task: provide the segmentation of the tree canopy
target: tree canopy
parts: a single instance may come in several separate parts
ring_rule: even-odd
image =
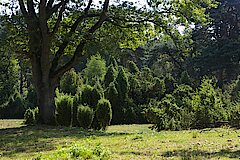
[[[11,36],[8,39],[9,43],[13,45],[16,53],[21,54],[22,57],[28,58],[31,64],[32,76],[33,84],[37,93],[40,119],[40,123],[53,124],[55,111],[54,102],[55,89],[59,86],[59,81],[62,75],[91,54],[97,52],[91,52],[91,49],[101,49],[106,48],[110,51],[119,48],[135,48],[141,44],[152,38],[159,38],[162,34],[166,34],[168,38],[173,39],[175,45],[183,41],[183,36],[179,33],[178,26],[188,26],[193,23],[206,23],[208,18],[205,11],[215,6],[214,0],[148,0],[146,5],[140,6],[135,3],[128,1],[118,1],[110,2],[109,0],[99,1],[87,0],[89,1],[63,0],[14,0],[9,3],[9,11],[2,17],[4,24],[8,27]]]

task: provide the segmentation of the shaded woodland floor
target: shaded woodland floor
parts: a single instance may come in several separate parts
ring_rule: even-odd
[[[78,159],[85,158],[80,155],[76,155],[76,149],[79,154],[83,153],[85,155],[90,153],[91,149],[96,150],[100,153],[108,156],[101,157],[104,159],[185,159],[240,159],[240,130],[232,129],[227,127],[210,129],[198,130],[172,131],[165,131],[157,132],[153,131],[148,128],[151,125],[118,125],[109,127],[106,132],[98,131],[87,131],[76,128],[41,126],[26,126],[22,125],[22,120],[0,120],[0,159]],[[100,159],[99,157],[93,157],[89,156],[84,159]]]

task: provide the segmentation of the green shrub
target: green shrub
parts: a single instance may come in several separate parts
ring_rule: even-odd
[[[36,108],[32,109],[30,108],[26,110],[24,115],[25,123],[26,124],[36,124],[38,122],[39,118],[39,110],[37,106]]]
[[[93,87],[92,87],[89,85],[84,85],[82,88],[81,100],[81,104],[83,105],[87,105],[91,106],[92,102],[91,99],[92,101],[92,95]]]
[[[24,115],[25,123],[26,124],[34,124],[35,122],[35,118],[34,111],[33,110],[29,108],[30,109],[27,109]]]
[[[191,97],[193,93],[194,93],[192,88],[190,86],[181,84],[183,85],[177,85],[172,94],[168,94],[163,98],[159,101],[152,99],[149,104],[149,108],[145,110],[145,115],[148,121],[155,124],[154,128],[158,130],[158,131],[166,129],[174,130],[178,130],[191,128],[193,124],[193,111],[191,101]]]
[[[98,145],[90,146],[74,146],[70,148],[69,152],[71,156],[71,158],[76,159],[89,159],[102,160],[106,160],[110,158],[110,153],[107,149],[103,147],[99,144]]]
[[[100,89],[95,88],[97,87],[92,87],[89,85],[84,85],[82,89],[81,100],[81,104],[83,105],[87,105],[95,110],[99,99],[101,99],[101,98],[103,95],[103,93],[101,93]]]
[[[79,107],[78,105],[78,110],[77,117],[80,128],[81,127],[85,129],[87,129],[91,126],[93,119],[94,115],[93,108],[92,110],[89,106],[85,106],[81,105]]]
[[[96,113],[96,117],[101,128],[101,129],[105,130],[108,125],[110,125],[110,124],[112,117],[112,112],[111,105],[109,101],[109,100],[104,99],[100,99],[98,102]]]
[[[139,73],[139,69],[137,65],[132,61],[129,60],[127,64],[128,68],[130,72],[130,73],[134,74]]]
[[[100,91],[102,90],[95,88],[93,88],[91,100],[91,107],[95,109],[93,110],[96,110],[96,105],[97,107],[98,102],[102,97],[103,99],[103,92]]]
[[[216,88],[215,90],[215,85],[211,79],[203,79],[200,86],[199,86],[198,90],[194,96],[192,98],[192,105],[195,113],[194,128],[198,128],[198,129],[210,127],[214,127],[215,123],[219,121],[223,121],[227,120],[227,113],[225,107],[224,109],[224,104],[221,95],[217,93]]]
[[[58,124],[64,126],[69,126],[71,125],[72,115],[73,101],[71,97],[71,96],[63,94],[59,94],[55,99],[56,111],[57,112],[56,115],[56,119]]]
[[[116,86],[114,82],[111,82],[109,85],[108,89],[107,90],[107,98],[110,102],[112,106],[112,122],[110,123],[115,124],[120,124],[121,122],[123,113],[121,103],[119,101],[118,90],[117,92]]]
[[[73,102],[72,117],[72,126],[77,127],[75,126],[79,126],[79,124],[77,118],[78,107],[81,103],[81,95],[82,93],[79,89],[73,98]]]
[[[113,65],[111,64],[108,68],[104,78],[104,83],[105,87],[108,87],[110,83],[114,81],[115,80],[117,75],[117,71],[115,70]]]
[[[106,67],[106,63],[104,59],[103,60],[99,54],[97,55],[91,56],[91,57],[88,61],[86,65],[86,68],[84,70],[84,75],[86,79],[88,84],[92,85],[94,84],[98,81],[102,81],[106,73],[107,68]]]
[[[232,107],[229,109],[230,111],[229,121],[231,126],[233,127],[240,128],[240,104],[239,102],[237,103],[232,104]]]
[[[116,88],[118,92],[120,102],[122,102],[127,98],[129,90],[129,83],[127,75],[123,67],[120,67],[119,70],[119,72],[116,79]]]
[[[17,91],[11,96],[10,95],[8,102],[3,105],[2,104],[3,110],[3,115],[1,116],[2,118],[15,119],[20,119],[24,118],[24,114],[26,110],[26,105],[24,97]]]
[[[71,70],[65,73],[61,79],[60,84],[60,91],[66,94],[71,94],[73,96],[77,93],[78,87],[82,85],[83,84],[83,80],[82,80],[80,75],[77,73],[76,73],[74,69],[71,69]]]
[[[38,123],[40,116],[39,112],[39,108],[37,107],[34,108],[36,109],[33,109],[35,121],[35,123]]]

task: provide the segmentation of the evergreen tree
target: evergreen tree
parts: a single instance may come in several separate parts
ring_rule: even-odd
[[[117,75],[117,72],[112,64],[109,66],[108,65],[108,69],[105,75],[104,80],[104,84],[106,88],[110,85],[109,84],[115,80]]]

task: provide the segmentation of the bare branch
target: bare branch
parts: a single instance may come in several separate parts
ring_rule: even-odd
[[[70,38],[75,32],[79,23],[85,18],[90,18],[88,17],[92,18],[101,16],[98,14],[97,14],[88,14],[87,16],[83,15],[77,18],[74,24],[72,25],[70,30],[67,36],[63,42],[59,47],[59,48],[55,55],[53,61],[52,59],[52,63],[51,72],[55,72],[53,71],[57,68],[58,64],[58,61],[60,57],[61,57],[64,52],[65,49],[68,45],[70,41]]]
[[[44,6],[45,8],[46,6],[47,0],[40,0],[40,4]]]
[[[62,16],[65,9],[65,5],[66,5],[65,1],[62,0],[61,4],[62,3],[61,9],[60,9],[58,17],[52,32],[52,35],[56,33],[60,25],[61,19],[62,21]]]
[[[47,15],[47,19],[49,19],[54,13],[58,11],[58,9],[62,6],[62,2],[61,2],[57,4],[55,4],[52,8],[48,8]],[[65,2],[65,4],[66,4],[66,3]]]
[[[85,13],[85,15],[87,15],[89,10],[92,3],[92,0],[89,0],[88,4],[84,11]]]
[[[58,61],[61,56],[62,55],[64,50],[67,46],[69,44],[69,40],[66,41],[62,44],[57,52],[55,57],[54,57],[51,69],[51,72],[53,72],[55,76],[59,76],[61,75],[74,66],[74,65],[78,60],[81,56],[84,47],[87,42],[85,41],[88,39],[89,35],[90,34],[94,33],[98,28],[100,28],[103,23],[107,20],[107,16],[106,13],[108,9],[109,4],[109,0],[105,0],[105,3],[104,1],[102,12],[100,16],[98,21],[86,32],[83,39],[78,46],[77,46],[73,56],[70,61],[60,68],[55,72],[54,71],[58,64]],[[71,35],[75,32],[78,25],[86,16],[86,14],[88,11],[92,2],[92,0],[90,0],[86,9],[85,10],[85,14],[79,17],[78,18],[72,26],[70,31],[70,35]]]
[[[54,0],[49,0],[47,4],[47,9],[53,8],[52,7],[52,6],[54,2]]]
[[[103,3],[103,8],[102,13],[99,19],[95,24],[95,25],[92,26],[88,31],[88,33],[93,33],[99,28],[100,28],[104,21],[106,21],[108,17],[107,14],[106,15],[109,5],[109,0],[105,0],[104,5]]]
[[[33,0],[27,0],[27,5],[28,11],[30,15],[31,16],[37,17],[36,16],[36,12],[35,12]]]
[[[103,7],[103,12],[107,12],[109,5],[109,0],[105,0]]]
[[[18,0],[19,2],[20,8],[22,13],[25,18],[29,17],[28,16],[28,13],[24,4],[23,0]]]
[[[81,55],[81,54],[83,51],[84,45],[85,47],[86,42],[84,39],[77,47],[72,58],[63,66],[59,68],[56,72],[54,72],[52,76],[54,77],[58,77],[62,76],[65,72],[71,69],[76,63],[79,60],[83,58],[87,58],[88,56],[87,54]]]

